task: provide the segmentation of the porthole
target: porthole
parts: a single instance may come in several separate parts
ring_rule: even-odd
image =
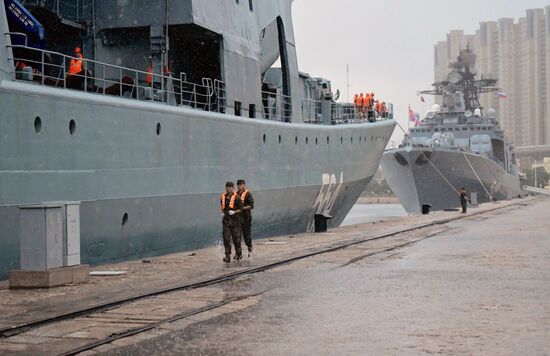
[[[295,144],[298,144],[298,138],[299,137],[295,136]]]
[[[42,124],[41,118],[38,116],[36,116],[34,122],[34,128],[36,133],[39,134],[41,132]]]
[[[76,124],[74,119],[71,119],[69,123],[69,129],[70,135],[74,135],[76,132]]]
[[[282,140],[282,138],[280,134],[278,137],[278,143],[281,144]]]
[[[159,123],[157,123],[156,128],[156,132],[157,136],[160,136],[161,132],[161,124]]]
[[[263,134],[263,143],[266,143],[266,134]]]
[[[122,221],[121,225],[124,226],[128,223],[128,218],[129,220],[128,213],[126,212],[123,214]]]

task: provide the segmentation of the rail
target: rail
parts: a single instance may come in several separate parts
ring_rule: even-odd
[[[22,0],[21,4],[27,7],[32,6],[45,8],[55,13],[58,17],[78,23],[91,20],[92,9],[93,5],[93,0]]]
[[[77,58],[61,53],[27,46],[27,36],[23,33],[5,33],[6,36],[23,36],[25,45],[15,44],[5,46],[13,50],[8,58],[15,65],[12,71],[13,79],[20,81],[30,82],[45,86],[76,90],[101,95],[117,96],[130,99],[190,107],[210,112],[226,113],[228,108],[225,82],[218,79],[202,78],[200,85],[188,80],[184,72],[177,78],[159,65],[157,71],[151,72],[119,66],[85,58]],[[285,122],[292,122],[293,109],[291,97],[274,91],[262,91],[263,119]],[[373,112],[372,116],[360,114],[352,104],[332,102],[330,116],[332,125],[349,123],[372,122],[394,117],[391,111],[378,116]],[[323,121],[323,107],[321,101],[302,99],[301,106],[304,123],[319,124]],[[71,62],[76,60],[82,62],[82,71],[78,73],[69,73],[68,69]]]
[[[143,101],[149,101],[165,103],[171,105],[187,106],[208,111],[224,113],[226,103],[225,82],[204,77],[201,84],[187,81],[186,75],[182,73],[179,78],[174,78],[171,73],[157,74],[105,63],[85,58],[80,59],[57,52],[39,49],[21,45],[8,45],[13,51],[13,55],[7,59],[14,61],[15,67],[12,73],[15,80],[31,82],[42,85],[68,89],[73,89],[95,94],[117,96]],[[83,70],[78,73],[69,73],[67,69],[72,60],[81,60]],[[24,35],[17,33],[8,33],[5,35]]]
[[[263,114],[265,119],[278,121],[285,122],[291,122],[292,116],[292,108],[291,97],[286,95],[280,94],[276,92],[266,91],[262,91]]]
[[[322,119],[322,105],[321,101],[306,99],[302,99],[302,113],[304,122],[309,123],[320,123]]]

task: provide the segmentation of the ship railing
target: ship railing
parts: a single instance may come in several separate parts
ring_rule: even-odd
[[[27,7],[32,6],[45,8],[55,13],[58,17],[78,23],[85,21],[90,20],[93,5],[93,1],[87,0],[22,0],[21,4]]]
[[[302,99],[302,108],[301,106],[302,111],[303,119],[305,123],[320,123],[322,118],[322,107],[321,101],[314,100],[308,99]]]
[[[292,114],[292,105],[290,96],[281,94],[274,91],[262,91],[263,115],[264,119],[285,122],[291,122]]]
[[[67,89],[72,89],[91,93],[123,97],[143,101],[161,102],[166,104],[187,106],[208,111],[225,112],[225,85],[223,81],[203,78],[201,84],[193,83],[188,81],[185,74],[181,73],[180,78],[174,78],[171,73],[158,74],[105,63],[89,59],[81,58],[83,71],[75,74],[69,74],[67,69],[71,61],[77,58],[56,52],[29,47],[22,45],[7,45],[13,50],[11,60],[15,66],[12,74],[14,79],[49,86]],[[18,68],[17,63],[25,63],[26,69]],[[5,35],[25,35],[16,33],[8,33]]]
[[[367,121],[362,119],[353,104],[347,103],[331,103],[331,120],[332,124],[336,124],[355,123]]]

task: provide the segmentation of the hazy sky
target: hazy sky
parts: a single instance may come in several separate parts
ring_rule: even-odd
[[[295,32],[300,71],[332,80],[334,90],[339,89],[346,100],[346,64],[350,64],[350,98],[356,92],[373,91],[376,95],[394,103],[397,118],[406,129],[408,103],[418,112],[423,110],[417,95],[417,91],[428,88],[433,81],[433,46],[437,41],[444,40],[450,29],[464,29],[466,33],[473,33],[479,26],[479,21],[493,21],[503,17],[517,18],[525,16],[525,8],[541,8],[550,5],[550,0],[342,0],[295,0],[293,8]],[[429,100],[424,109],[429,109]]]

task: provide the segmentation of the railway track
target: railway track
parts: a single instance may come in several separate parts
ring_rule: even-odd
[[[461,215],[419,225],[409,228],[382,234],[372,237],[351,241],[286,259],[231,273],[196,283],[180,285],[106,303],[18,325],[0,330],[0,341],[46,326],[78,318],[91,316],[102,313],[111,311],[121,307],[152,298],[177,292],[188,291],[214,286],[246,276],[252,275],[305,259],[342,250],[359,245],[437,226],[464,219],[476,218],[502,210],[511,209],[518,205],[524,205],[523,201],[518,203],[497,207],[467,215]],[[131,327],[65,352],[60,355],[75,355],[121,339],[154,329],[162,325],[187,318],[202,313],[216,309],[238,301],[258,295],[254,294],[226,299],[212,303],[164,318],[160,320],[156,320],[135,327]],[[344,267],[357,262],[368,257],[398,249],[438,235],[448,230],[444,228],[413,240],[400,243],[365,254],[352,259],[339,267]]]

